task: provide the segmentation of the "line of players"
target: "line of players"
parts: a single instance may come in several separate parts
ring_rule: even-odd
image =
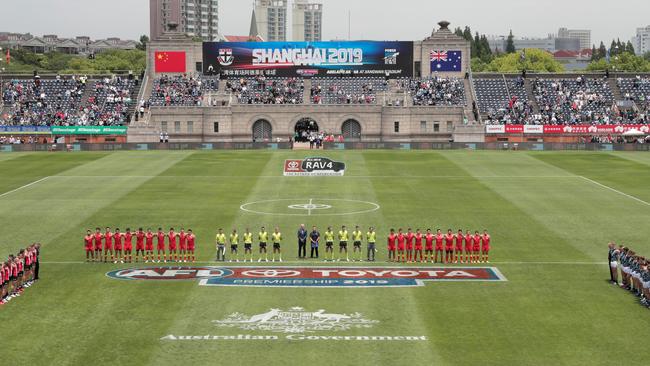
[[[30,287],[38,278],[38,263],[40,244],[35,243],[26,248],[21,250],[17,255],[10,255],[7,261],[0,263],[0,305],[3,305],[12,299],[21,295],[26,287]]]
[[[439,228],[434,236],[429,228],[423,236],[419,228],[413,233],[410,227],[405,234],[400,227],[397,232],[391,228],[388,240],[388,252],[389,262],[404,262],[409,263],[413,262],[450,263],[489,263],[489,257],[491,237],[485,229],[482,235],[476,230],[473,236],[468,229],[464,235],[460,228],[455,235],[450,228],[444,235]]]
[[[182,227],[178,233],[172,228],[166,233],[160,227],[155,234],[150,228],[145,232],[142,227],[133,233],[129,227],[123,234],[118,227],[113,231],[107,226],[103,234],[100,228],[96,228],[95,233],[87,230],[84,240],[84,246],[87,262],[101,262],[103,257],[103,263],[107,262],[109,257],[113,263],[131,263],[135,257],[136,264],[140,259],[144,262],[178,262],[195,262],[196,237],[191,228],[186,231]],[[133,241],[134,237],[136,242],[135,247],[135,255],[133,255]],[[154,250],[154,238],[157,242]]]
[[[410,227],[405,234],[401,228],[396,232],[391,228],[387,241],[389,262],[398,262],[411,263],[415,262],[448,263],[489,263],[489,257],[491,237],[485,229],[482,235],[476,230],[473,236],[469,230],[464,234],[461,229],[455,235],[450,228],[444,236],[439,228],[434,236],[429,228],[424,235],[419,228],[414,233]],[[349,262],[348,242],[353,242],[353,250],[357,258],[352,260],[362,261],[363,252],[361,248],[364,235],[357,225],[352,233],[348,232],[346,226],[342,226],[336,235],[330,226],[323,234],[325,245],[325,261],[342,261],[345,254],[345,260]],[[269,261],[267,247],[269,241],[273,243],[272,261],[275,262],[277,253],[279,262],[282,262],[282,255],[281,244],[284,237],[277,226],[271,235],[262,227],[257,235],[260,256],[258,262]],[[217,254],[216,261],[225,261],[227,236],[220,228],[215,239]],[[253,235],[247,227],[242,236],[244,247],[244,262],[253,260],[252,246],[253,242]],[[371,226],[365,236],[368,247],[367,261],[374,261],[376,238],[376,233]],[[239,248],[240,236],[235,228],[229,237],[231,255],[239,262]],[[308,234],[311,245],[313,259],[314,249],[318,259],[318,247],[321,241],[321,235],[314,226],[312,232]],[[335,236],[339,243],[338,259],[334,258],[334,244]]]
[[[619,285],[618,280],[618,269],[620,266],[621,278],[621,282],[620,287],[630,291],[640,298],[640,302],[645,306],[650,308],[650,261],[628,248],[621,245],[617,248],[614,243],[609,243],[609,248],[608,257],[610,265],[610,270],[611,282],[616,285]]]

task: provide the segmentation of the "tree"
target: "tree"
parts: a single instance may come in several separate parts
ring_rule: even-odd
[[[592,55],[591,60],[592,62],[595,61],[599,60],[600,58],[597,50],[595,44],[592,47]]]
[[[598,51],[598,60],[605,58],[607,55],[607,49],[603,42],[601,41]]]
[[[633,45],[631,41],[628,41],[626,44],[625,48],[625,52],[632,54],[634,54],[636,53]]]
[[[139,42],[137,46],[136,45],[137,49],[144,51],[146,50],[146,46],[149,42],[150,40],[148,36],[146,35],[141,35],[139,39]]]
[[[520,72],[524,70],[536,72],[560,72],[564,71],[564,67],[554,59],[552,54],[544,50],[536,49],[525,49],[526,58],[522,58],[519,53],[512,53],[497,57],[484,67],[482,71],[497,72]],[[478,62],[472,62],[473,67],[476,63],[477,68],[483,66]]]
[[[514,37],[512,31],[511,29],[509,35],[507,39],[506,49],[506,53],[511,54],[516,52],[516,49],[514,43]]]
[[[597,61],[590,63],[587,68],[588,71],[603,71],[608,70],[630,72],[650,72],[650,62],[642,57],[626,52],[611,58],[609,63],[604,58]]]

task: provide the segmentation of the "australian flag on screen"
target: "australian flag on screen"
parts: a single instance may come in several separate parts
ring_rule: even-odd
[[[462,69],[462,51],[451,51],[433,50],[430,55],[431,65],[431,72],[460,72]]]

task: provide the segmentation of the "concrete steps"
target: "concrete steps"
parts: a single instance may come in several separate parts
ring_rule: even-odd
[[[536,98],[535,98],[532,84],[528,78],[525,78],[524,81],[525,88],[527,95],[528,100],[532,101],[533,109],[534,113],[538,113],[540,112],[540,108]]]
[[[311,96],[312,80],[310,79],[304,79],[304,89],[303,100],[303,104],[311,104]]]
[[[608,78],[608,83],[611,90],[613,94],[614,100],[615,101],[620,101],[624,99],[624,98],[619,87],[615,78]]]

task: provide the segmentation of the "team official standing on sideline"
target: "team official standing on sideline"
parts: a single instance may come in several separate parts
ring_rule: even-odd
[[[353,258],[353,260],[358,260],[360,263],[362,260],[362,252],[361,247],[363,238],[363,234],[360,229],[358,224],[352,234],[353,244],[353,252],[357,259]]]
[[[233,257],[235,257],[236,262],[239,262],[238,248],[239,240],[239,236],[236,229],[233,229],[233,230],[230,236],[230,240],[231,258],[230,262],[233,262]]]
[[[305,259],[306,257],[306,250],[307,238],[308,234],[305,228],[305,224],[301,224],[299,229],[297,233],[298,245],[298,258],[301,259]]]
[[[312,232],[310,233],[310,237],[311,249],[310,258],[314,258],[318,259],[319,257],[319,250],[320,234],[317,230],[316,226],[312,226]]]

